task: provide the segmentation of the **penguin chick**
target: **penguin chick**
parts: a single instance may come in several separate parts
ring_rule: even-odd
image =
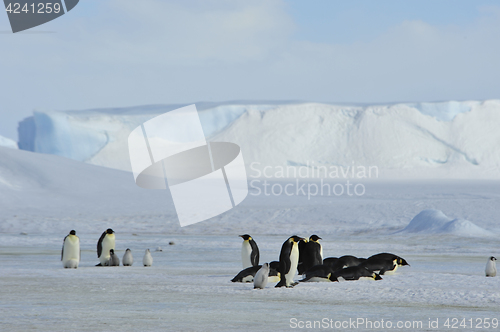
[[[108,260],[107,266],[118,266],[120,265],[120,261],[118,256],[115,254],[114,249],[110,249],[110,255],[109,262]]]
[[[254,289],[264,289],[266,286],[268,281],[269,271],[269,265],[268,263],[264,263],[260,269],[257,272],[254,278]]]
[[[153,258],[151,254],[149,249],[146,249],[143,259],[143,265],[146,266],[152,266],[153,262]]]
[[[485,271],[486,277],[495,277],[497,272],[496,267],[496,262],[494,261],[498,260],[494,257],[492,255],[488,260]]]
[[[133,262],[133,257],[130,249],[128,248],[127,248],[122,259],[123,266],[132,266]]]

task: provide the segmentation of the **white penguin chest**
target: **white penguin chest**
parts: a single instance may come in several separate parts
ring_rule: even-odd
[[[299,256],[299,252],[298,245],[297,243],[293,243],[292,250],[291,249],[290,259],[291,265],[289,273],[292,277],[295,275],[297,268]]]
[[[252,266],[251,259],[251,257],[252,249],[250,244],[249,241],[244,241],[242,245],[242,249],[241,253],[243,269],[247,268]]]
[[[80,251],[79,238],[76,236],[72,235],[67,237],[66,238],[64,242],[63,258],[63,262],[64,261],[71,259],[75,259],[79,260],[80,255]]]

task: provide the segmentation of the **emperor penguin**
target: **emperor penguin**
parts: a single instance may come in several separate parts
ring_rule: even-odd
[[[266,286],[268,282],[269,270],[269,265],[268,263],[264,263],[260,269],[257,272],[254,278],[254,289],[264,289]]]
[[[401,257],[391,253],[379,253],[368,258],[368,259],[375,258],[380,258],[384,259],[391,260],[391,261],[395,259],[397,260],[397,265],[400,266],[410,266],[407,262],[406,260]]]
[[[298,281],[303,282],[311,282],[330,281],[329,278],[332,273],[333,273],[331,265],[316,265],[306,271],[303,275],[303,279]]]
[[[383,280],[376,272],[370,271],[363,267],[359,266],[352,266],[333,272],[329,277],[330,281],[338,283],[339,279],[351,281],[354,280],[364,279]]]
[[[104,232],[103,232],[97,243],[97,255],[100,260],[100,263],[95,266],[105,266],[108,261],[110,257],[110,250],[115,248],[115,235],[113,230],[112,229],[108,229]]]
[[[114,249],[110,249],[110,257],[108,261],[107,266],[118,266],[120,265],[120,261],[118,256],[114,253]]]
[[[363,267],[371,271],[376,272],[380,275],[389,274],[394,274],[398,267],[397,258],[392,259],[384,259],[376,257],[372,257],[364,261],[357,266]]]
[[[76,234],[75,230],[71,230],[69,234],[65,237],[63,241],[63,245],[61,255],[61,259],[64,268],[77,268],[81,257],[79,237]]]
[[[143,258],[143,265],[147,267],[150,266],[152,266],[153,260],[153,258],[150,252],[150,249],[146,249],[145,254]]]
[[[298,242],[304,239],[296,235],[293,235],[284,242],[281,249],[279,263],[279,271],[281,275],[281,281],[274,287],[281,287],[286,286],[288,289],[298,284],[294,282],[293,279],[297,271],[298,260],[299,256]]]
[[[122,259],[122,262],[123,266],[132,266],[133,262],[133,257],[130,249],[128,248],[127,248]]]
[[[496,264],[495,262],[497,259],[495,257],[491,256],[488,260],[485,271],[486,275],[486,277],[495,277],[497,272],[496,268]]]
[[[314,266],[323,264],[323,250],[321,244],[319,243],[320,237],[316,235],[311,235],[308,241],[307,240],[299,242],[299,256],[298,273],[302,275],[308,270]]]
[[[253,266],[259,265],[259,251],[258,247],[256,243],[250,235],[244,234],[245,235],[238,235],[243,238],[242,248],[241,253],[243,269]]]

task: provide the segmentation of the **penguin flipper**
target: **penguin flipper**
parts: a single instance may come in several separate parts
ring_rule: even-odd
[[[64,246],[64,242],[62,247],[61,254],[61,262],[63,260]]]
[[[106,230],[105,233],[104,231],[98,241],[97,246],[97,254],[98,258],[100,258],[102,251],[102,242],[106,234]]]

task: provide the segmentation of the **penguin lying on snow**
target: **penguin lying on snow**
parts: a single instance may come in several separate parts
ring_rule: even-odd
[[[330,281],[329,278],[330,276],[333,272],[330,265],[316,265],[308,270],[303,274],[304,278],[298,281],[302,282],[311,282]]]
[[[261,265],[257,265],[244,269],[237,274],[231,281],[234,282],[253,282],[256,274],[262,267]],[[278,271],[279,267],[279,262],[275,261],[269,262],[268,282],[278,282],[280,279],[280,275]]]
[[[330,267],[332,271],[336,271],[347,267],[356,266],[360,264],[366,260],[365,258],[359,258],[354,256],[348,255],[346,255],[339,258],[332,257],[324,259],[322,264]]]
[[[296,273],[297,269],[299,255],[298,242],[304,239],[296,235],[292,236],[283,243],[280,254],[279,267],[279,271],[281,275],[281,281],[274,287],[281,287],[285,286],[288,288],[294,287],[297,283],[293,281],[293,279]]]
[[[368,258],[368,259],[375,258],[379,258],[393,261],[392,260],[396,259],[397,261],[396,263],[400,266],[410,266],[407,262],[406,260],[401,257],[391,253],[379,253]]]
[[[486,277],[495,277],[497,273],[495,260],[496,261],[497,260],[495,257],[491,256],[488,260],[485,271],[486,275]]]
[[[242,248],[241,253],[243,269],[253,266],[257,266],[259,263],[259,251],[258,247],[256,243],[250,235],[244,234],[245,235],[238,235],[243,238]]]
[[[337,282],[341,279],[350,281],[355,280],[364,279],[383,280],[377,273],[370,271],[363,267],[359,266],[352,266],[336,271],[329,276],[330,281]]]
[[[63,245],[61,253],[61,260],[64,268],[78,268],[79,262],[81,257],[80,244],[79,238],[76,234],[75,230],[71,230],[69,234],[65,237],[63,241]]]
[[[108,261],[110,257],[110,250],[115,248],[115,235],[113,230],[112,229],[108,229],[104,232],[103,232],[97,243],[97,256],[100,260],[100,263],[95,266],[105,266]]]
[[[357,266],[363,267],[371,271],[377,272],[378,274],[383,275],[387,273],[391,274],[396,271],[398,266],[397,262],[398,258],[394,258],[393,260],[376,257],[373,257],[366,260]]]

